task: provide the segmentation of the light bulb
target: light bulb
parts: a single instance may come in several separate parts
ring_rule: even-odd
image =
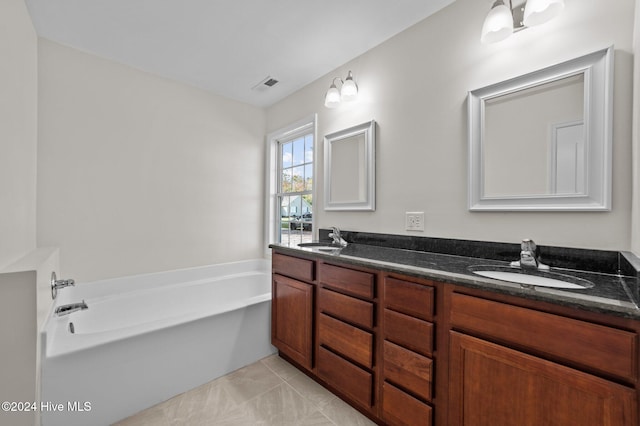
[[[508,38],[513,32],[513,16],[511,11],[501,0],[497,0],[486,17],[483,25],[481,39],[482,43],[494,43]]]
[[[529,27],[542,24],[550,20],[560,14],[564,8],[564,0],[528,0],[525,7],[523,23],[524,25]]]
[[[333,82],[326,94],[325,99],[325,106],[328,108],[333,108],[337,107],[340,103],[341,101],[341,97],[340,93],[334,83],[333,85]]]
[[[341,88],[341,99],[344,101],[352,101],[356,99],[358,94],[358,88],[356,84],[353,79],[351,71],[349,71],[348,75]]]

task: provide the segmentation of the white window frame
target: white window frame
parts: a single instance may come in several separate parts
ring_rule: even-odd
[[[265,168],[266,195],[265,200],[265,249],[267,258],[271,256],[271,251],[268,247],[269,244],[277,242],[277,231],[280,226],[280,207],[277,202],[280,177],[278,171],[279,142],[297,136],[312,133],[314,140],[313,152],[314,150],[312,196],[314,201],[314,205],[317,205],[316,193],[317,171],[317,145],[317,114],[312,114],[285,127],[267,135],[266,163]],[[316,209],[314,208],[312,220],[312,228],[315,233],[316,213]]]

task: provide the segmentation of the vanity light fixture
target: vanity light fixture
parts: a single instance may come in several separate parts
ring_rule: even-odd
[[[564,0],[527,0],[524,10],[523,24],[528,27],[542,24],[552,19],[560,14],[564,8]]]
[[[330,87],[325,96],[325,106],[328,108],[336,108],[343,101],[352,101],[356,99],[358,94],[358,87],[353,78],[352,72],[350,70],[347,77],[344,81],[338,77],[334,78]],[[339,91],[336,85],[336,80],[339,80],[341,84],[341,88]]]
[[[564,0],[528,0],[513,9],[512,0],[509,0],[508,7],[503,0],[496,0],[484,21],[481,37],[481,42],[486,44],[501,41],[507,38],[514,32],[533,26],[539,25],[549,21],[560,14],[564,8]]]

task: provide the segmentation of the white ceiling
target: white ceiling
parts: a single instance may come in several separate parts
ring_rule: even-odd
[[[226,97],[259,106],[269,106],[453,2],[455,0],[26,0],[38,36],[143,70],[192,85]],[[251,90],[268,76],[280,82],[268,90]]]

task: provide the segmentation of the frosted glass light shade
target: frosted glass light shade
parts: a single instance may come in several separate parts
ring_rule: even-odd
[[[353,79],[351,71],[349,71],[348,75],[341,88],[341,99],[344,101],[352,101],[356,99],[358,94],[358,88],[356,84]]]
[[[494,43],[508,38],[513,32],[513,16],[510,9],[500,1],[496,1],[485,19],[482,30],[481,41],[483,43]]]
[[[340,93],[335,85],[336,84],[332,84],[326,94],[325,99],[325,107],[329,108],[333,108],[337,107],[340,103],[341,99],[341,97]]]
[[[564,0],[528,0],[525,7],[523,23],[528,27],[542,24],[550,20],[560,14],[564,8]]]

